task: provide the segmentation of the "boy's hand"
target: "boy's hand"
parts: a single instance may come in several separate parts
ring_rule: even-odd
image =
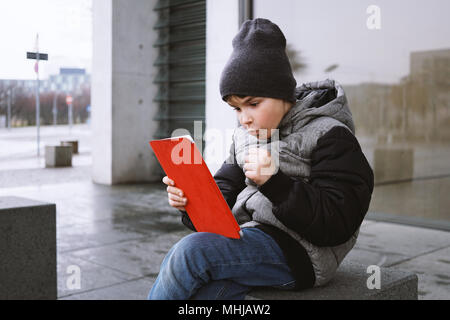
[[[184,193],[181,189],[175,187],[175,182],[166,176],[162,179],[162,182],[168,186],[167,188],[168,196],[168,201],[170,205],[171,206],[179,210],[186,211],[184,207],[187,203],[187,198],[183,197]]]
[[[275,172],[276,167],[274,162],[268,150],[261,148],[250,148],[248,154],[245,158],[244,171],[245,169],[245,176],[252,180],[259,186],[265,183]]]

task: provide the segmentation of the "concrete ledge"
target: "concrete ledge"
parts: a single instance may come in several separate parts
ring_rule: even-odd
[[[66,145],[62,146],[58,145],[51,146],[45,146],[45,167],[63,167],[72,166],[72,145]]]
[[[381,278],[381,284],[380,289],[367,289],[367,280],[374,273],[367,273],[367,266],[344,261],[333,278],[327,285],[301,291],[286,291],[267,288],[254,290],[250,292],[246,299],[251,300],[257,299],[272,300],[418,300],[418,279],[417,275],[388,268],[380,268]]]
[[[57,299],[56,237],[56,205],[18,197],[0,197],[0,300],[9,299]]]

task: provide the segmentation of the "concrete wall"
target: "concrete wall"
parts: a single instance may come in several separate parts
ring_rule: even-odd
[[[93,168],[92,175],[94,182],[104,184],[114,184],[124,182],[155,181],[160,178],[154,176],[156,164],[148,144],[158,124],[152,120],[159,106],[152,101],[157,91],[157,86],[152,83],[158,70],[152,66],[158,52],[152,45],[158,36],[153,28],[158,16],[153,10],[157,0],[133,0],[132,5],[127,0],[94,0],[93,5],[93,44],[92,109],[93,143]],[[231,142],[232,132],[237,124],[236,113],[221,100],[219,89],[220,75],[232,51],[232,39],[238,31],[238,0],[207,0],[206,77],[206,132],[205,159],[211,172],[215,173],[227,156]]]
[[[211,172],[215,173],[220,167],[227,156],[231,142],[232,131],[237,126],[237,118],[234,110],[227,105],[221,98],[219,89],[220,77],[222,71],[232,51],[232,39],[239,30],[238,21],[238,0],[207,0],[206,59],[206,107],[205,114],[206,118],[205,137],[205,160]]]
[[[156,164],[151,155],[151,150],[148,143],[156,129],[156,124],[152,119],[159,106],[152,101],[158,87],[152,83],[157,71],[152,64],[158,54],[157,49],[152,47],[158,35],[152,28],[157,19],[157,14],[153,10],[157,0],[133,0],[131,6],[128,0],[94,0],[93,5],[93,56],[92,101],[93,151],[93,168],[92,175],[94,182],[105,184],[114,184],[124,182],[155,181],[152,171]]]

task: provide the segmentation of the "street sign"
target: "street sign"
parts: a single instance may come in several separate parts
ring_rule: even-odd
[[[33,59],[38,60],[36,59],[43,60],[48,60],[48,54],[44,53],[31,52],[27,52],[27,59]]]
[[[71,105],[73,101],[73,100],[72,96],[68,95],[66,98],[66,103],[67,105]]]

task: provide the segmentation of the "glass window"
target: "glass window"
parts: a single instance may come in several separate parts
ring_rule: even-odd
[[[285,0],[283,7],[271,0],[259,0],[254,3],[254,17],[266,17],[278,24],[286,36],[292,64],[298,84],[332,78],[339,82],[346,92],[355,123],[357,137],[375,173],[375,187],[368,215],[380,219],[395,220],[422,225],[431,225],[450,230],[450,106],[450,21],[448,17],[450,2],[446,0],[342,1],[325,0],[321,2]]]

